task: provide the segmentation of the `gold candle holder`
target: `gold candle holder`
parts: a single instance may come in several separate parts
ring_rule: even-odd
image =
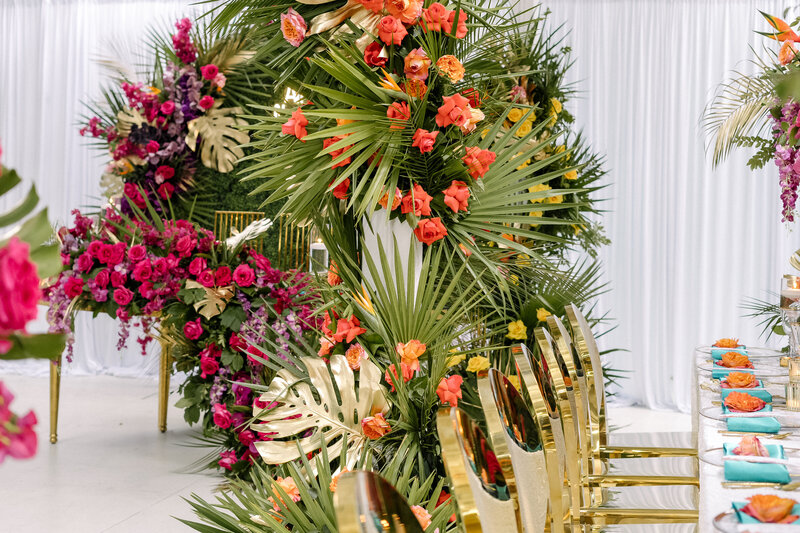
[[[789,377],[790,381],[795,382],[800,382],[800,356],[790,356],[788,361]]]
[[[800,411],[800,382],[790,381],[786,386],[786,409],[790,411]]]
[[[785,368],[789,366],[789,362],[790,358],[789,356],[784,356],[780,357],[780,366]]]

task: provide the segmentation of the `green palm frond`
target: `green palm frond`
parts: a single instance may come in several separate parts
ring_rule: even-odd
[[[774,335],[785,335],[782,322],[780,306],[773,303],[779,299],[779,294],[773,293],[769,293],[771,297],[770,301],[751,297],[744,300],[740,307],[747,312],[744,316],[758,319],[758,325],[762,328],[761,335],[766,341]]]

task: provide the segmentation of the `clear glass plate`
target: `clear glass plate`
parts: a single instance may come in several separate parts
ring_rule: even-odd
[[[790,524],[741,524],[732,508],[731,510],[721,513],[714,518],[712,522],[716,531],[724,533],[740,533],[748,530],[754,533],[781,532],[797,532],[799,526]]]
[[[783,356],[787,356],[788,354],[781,351],[766,347],[748,347],[744,349],[746,350],[751,358],[779,358]],[[711,354],[712,348],[717,349],[709,345],[704,345],[702,346],[698,346],[695,350],[700,353]]]
[[[723,447],[717,447],[699,451],[698,456],[699,460],[714,466],[722,467],[724,462],[723,457]],[[784,447],[784,453],[787,460],[792,460],[792,459],[800,461],[800,449]],[[770,437],[764,436],[759,438],[760,441],[768,441]],[[733,436],[730,438],[736,440]]]
[[[746,368],[745,369],[727,368],[716,364],[708,360],[702,360],[697,363],[697,369],[711,373],[714,370],[726,370],[744,372],[753,372],[757,378],[768,377],[774,378],[785,377],[788,379],[788,368],[782,367],[778,364],[770,364],[763,362],[755,362],[754,368],[750,369]]]
[[[707,406],[700,409],[700,414],[705,417],[711,419],[724,422],[729,418],[736,417],[750,418],[765,417],[773,417],[779,421],[782,429],[789,429],[800,428],[800,413],[790,412],[778,409],[773,406],[773,411],[763,411],[757,412],[759,416],[751,417],[746,417],[741,413],[733,413],[729,416],[724,415],[720,406]]]

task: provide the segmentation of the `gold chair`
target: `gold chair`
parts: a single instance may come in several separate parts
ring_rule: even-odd
[[[569,403],[565,385],[554,357],[545,355],[535,356],[523,344],[512,347],[512,352],[523,390],[527,392],[545,452],[544,456],[549,479],[554,479],[554,475],[566,471],[569,490],[562,491],[563,486],[554,487],[551,481],[549,489],[551,504],[561,493],[565,508],[574,529],[585,526],[600,527],[615,524],[640,524],[695,523],[699,517],[696,509],[636,509],[612,507],[601,507],[590,501],[583,501],[585,494],[578,466],[581,462],[574,436],[578,432],[573,428],[576,422],[569,411]],[[590,486],[628,486],[631,476],[614,476],[592,475],[587,477]],[[659,485],[674,485],[674,480],[664,478],[653,482]],[[544,339],[543,330],[536,330],[537,343]],[[554,514],[551,518],[551,527],[556,527],[557,518]]]
[[[437,415],[437,427],[445,469],[451,481],[451,495],[456,505],[463,531],[471,533],[502,531],[509,533],[523,532],[516,491],[516,483],[509,456],[497,453],[493,446],[494,440],[489,439],[476,421],[460,408],[445,408],[440,409]]]
[[[334,497],[334,504],[339,533],[424,533],[416,517],[404,497],[388,482],[376,473],[365,471],[344,472],[340,477]]]

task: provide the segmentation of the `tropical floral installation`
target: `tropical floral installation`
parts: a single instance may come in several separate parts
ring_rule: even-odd
[[[52,229],[48,221],[46,209],[34,213],[39,200],[35,187],[31,187],[21,201],[7,212],[0,214],[0,228],[13,226],[0,234],[0,290],[4,296],[0,300],[0,360],[31,358],[57,359],[65,347],[63,335],[39,334],[29,334],[26,330],[27,324],[36,318],[38,313],[37,307],[42,297],[40,280],[57,272],[59,268],[58,246],[49,242],[52,238]],[[4,383],[0,380],[0,465],[8,457],[16,459],[25,459],[36,455],[38,440],[34,429],[38,419],[33,411],[21,416],[10,410],[14,395]],[[0,166],[0,197],[22,183],[16,171]]]

